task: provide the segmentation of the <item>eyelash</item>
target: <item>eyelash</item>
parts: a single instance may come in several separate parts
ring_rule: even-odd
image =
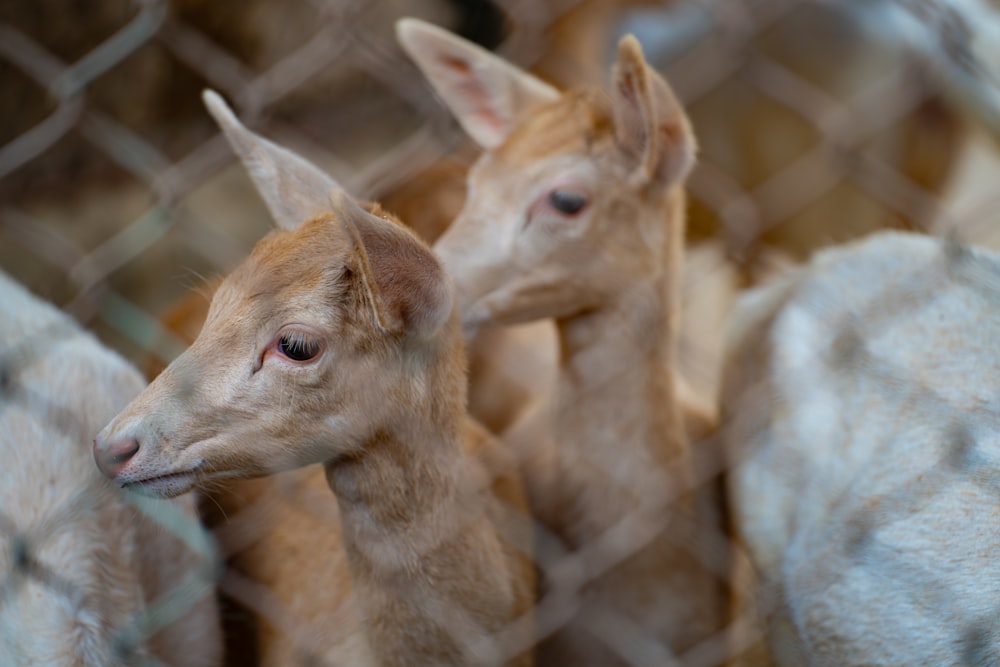
[[[280,336],[275,346],[277,352],[288,359],[294,362],[305,362],[314,359],[320,352],[320,344],[309,339],[302,332],[287,332]]]

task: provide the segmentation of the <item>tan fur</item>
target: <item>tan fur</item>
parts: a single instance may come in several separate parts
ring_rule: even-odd
[[[553,385],[556,367],[554,330],[547,321],[511,327],[498,327],[482,330],[467,342],[469,386],[468,413],[493,433],[501,434],[518,421]],[[386,209],[409,224],[412,215],[419,215],[419,226],[411,226],[424,241],[433,242],[447,226],[458,210],[440,204],[435,194],[439,188],[449,191],[454,185],[449,177],[457,167],[449,163],[446,168],[431,169],[403,188],[388,193],[382,203]],[[194,341],[206,318],[210,301],[219,281],[212,280],[197,290],[190,292],[169,307],[160,317],[161,324],[180,341],[189,344]],[[151,356],[145,365],[147,377],[153,380],[167,365],[157,357]],[[694,409],[695,430],[701,429],[703,407]],[[692,403],[702,403],[707,393],[700,389],[691,398]],[[464,188],[459,187],[459,206]]]
[[[351,580],[336,503],[329,503],[330,490],[322,466],[312,466],[269,477],[228,483],[210,493],[211,503],[222,515],[215,525],[222,552],[232,554],[230,567],[254,587],[252,592],[239,598],[256,616],[255,649],[261,667],[284,667],[311,656],[335,664],[376,664],[366,644],[359,640],[364,635],[352,591]],[[471,457],[484,460],[495,481],[492,492],[505,503],[526,515],[528,509],[520,483],[494,442],[470,421],[466,423],[466,450]],[[522,554],[513,558],[520,563],[520,576],[529,582],[534,576],[531,559]],[[530,598],[525,598],[520,613],[529,611]],[[240,633],[252,632],[254,628],[240,627]],[[249,635],[243,634],[238,642],[245,643]]]
[[[633,519],[653,541],[633,555],[635,544],[620,538],[613,548],[630,557],[604,574],[588,573],[583,580],[595,579],[588,601],[567,628],[541,647],[539,659],[548,664],[614,664],[629,656],[601,619],[621,614],[649,640],[660,641],[659,657],[689,648],[721,628],[724,612],[721,588],[693,551],[702,520],[683,491],[666,509],[662,495],[688,488],[693,472],[675,387],[676,340],[684,223],[682,181],[693,159],[693,143],[685,117],[664,83],[647,68],[635,41],[627,38],[620,46],[618,71],[611,94],[598,90],[573,91],[524,108],[501,144],[483,155],[470,173],[470,196],[461,215],[435,246],[455,280],[466,328],[555,317],[560,341],[560,371],[554,404],[507,438],[521,461],[535,513],[574,550],[590,547],[608,530]],[[399,27],[400,39],[459,118],[466,105],[455,99],[473,89],[480,98],[501,84],[471,78],[462,85],[441,86],[436,58],[466,58],[470,73],[491,68],[480,51],[464,48],[462,41],[410,20]],[[579,215],[561,216],[547,208],[548,187],[586,193],[590,201]],[[476,113],[488,116],[488,105],[479,105]],[[527,88],[525,83],[511,82],[510,88]]]
[[[465,342],[469,365],[468,412],[474,419],[496,434],[502,434],[551,389],[556,368],[554,331],[549,322],[536,322],[514,327],[496,327],[482,330]],[[433,244],[447,228],[460,211],[465,197],[464,178],[471,160],[463,151],[458,154],[449,154],[379,196],[381,205],[405,222],[426,242]],[[191,341],[203,319],[203,314],[191,337]]]
[[[493,637],[530,610],[534,576],[525,559],[531,548],[526,533],[506,531],[509,509],[489,490],[497,485],[518,503],[517,480],[498,481],[487,436],[469,433],[465,420],[464,352],[447,277],[429,249],[377,207],[364,211],[327,177],[299,157],[245,130],[216,95],[205,100],[244,162],[279,225],[218,288],[198,340],[99,435],[97,449],[103,470],[119,482],[168,496],[219,479],[256,476],[322,462],[339,507],[341,545],[347,577],[327,569],[323,578],[339,586],[350,581],[358,629],[337,659],[352,664],[530,664],[530,654],[498,644]],[[292,362],[275,347],[282,331],[304,331],[319,351],[307,362]],[[110,455],[132,441],[141,446],[124,461]],[[291,575],[262,559],[256,565],[277,578]]]
[[[254,624],[241,623],[239,614],[233,615],[234,644],[241,649],[249,635],[262,667],[284,667],[307,655],[327,656],[352,655],[366,649],[358,643],[359,623],[353,608],[347,568],[336,507],[317,510],[316,502],[330,493],[321,465],[264,478],[232,481],[207,489],[204,506],[211,516],[223,553],[231,555],[230,567],[267,593],[267,599],[239,598],[256,615]],[[470,348],[469,413],[493,432],[502,432],[520,416],[554,380],[546,378],[556,365],[537,347],[549,345],[547,327],[531,324],[520,327],[487,329],[474,339]],[[160,322],[187,344],[193,343],[204,322],[216,283],[209,283],[205,289],[191,293],[165,312]],[[490,467],[499,484],[505,481],[507,486],[495,490],[498,497],[527,514],[527,504],[519,485],[502,467]],[[146,372],[154,379],[165,367],[152,359]],[[397,197],[389,200],[405,211],[413,210]],[[481,442],[477,456],[486,452]],[[331,629],[331,619],[342,620]]]

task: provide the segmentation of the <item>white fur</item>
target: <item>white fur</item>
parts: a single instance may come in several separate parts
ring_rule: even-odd
[[[103,479],[92,460],[91,441],[101,426],[145,386],[141,376],[120,357],[106,349],[61,312],[38,299],[0,272],[0,378],[0,462],[0,651],[0,664],[9,665],[101,667],[124,664],[116,655],[112,643],[124,632],[131,632],[147,604],[191,577],[198,560],[192,552]],[[129,663],[154,655],[172,665],[218,665],[221,650],[214,598],[209,590],[207,597],[195,598],[184,619],[138,646]],[[12,561],[22,544],[42,570],[27,574]],[[192,498],[175,502],[190,524],[196,520]]]
[[[758,608],[769,623],[770,648],[777,665],[1000,665],[1000,408],[1000,256],[977,251],[954,258],[944,240],[893,233],[820,254],[808,267],[742,301],[734,318],[740,333],[733,338],[723,402],[727,446],[736,464],[730,482],[735,521],[759,575]]]

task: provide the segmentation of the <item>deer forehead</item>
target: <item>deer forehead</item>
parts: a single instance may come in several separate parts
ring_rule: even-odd
[[[521,208],[535,198],[553,189],[568,189],[590,195],[609,187],[610,174],[614,169],[614,164],[595,159],[585,153],[576,152],[551,155],[515,170],[492,155],[485,154],[470,171],[467,201],[498,207],[502,209]],[[623,179],[628,173],[623,168],[619,174]]]
[[[344,266],[351,264],[354,248],[339,230],[337,223],[330,218],[317,218],[293,230],[275,230],[258,242],[251,254],[220,286],[213,300],[208,321],[236,316],[260,318],[272,317],[321,304],[331,304],[336,301],[342,286],[338,284],[337,277]]]
[[[521,167],[561,154],[584,154],[595,155],[607,150],[613,145],[614,131],[612,109],[609,96],[602,91],[594,90],[568,91],[558,99],[540,108],[516,126],[506,140],[495,152],[497,159],[510,166]]]

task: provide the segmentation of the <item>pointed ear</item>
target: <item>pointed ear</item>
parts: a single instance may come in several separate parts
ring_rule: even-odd
[[[687,176],[694,164],[696,151],[696,143],[687,116],[668,84],[646,62],[639,42],[631,35],[627,35],[619,41],[617,62],[613,72],[613,100],[616,135],[621,146],[639,162],[633,177],[642,183],[654,183],[667,186],[680,182]]]
[[[367,211],[342,190],[336,189],[330,192],[330,207],[354,243],[358,270],[367,300],[371,304],[375,320],[381,329],[388,333],[408,335],[425,341],[440,330],[451,316],[453,301],[451,281],[440,262],[430,249],[399,223]]]
[[[334,180],[304,158],[257,135],[242,125],[221,97],[212,90],[205,90],[202,97],[207,109],[222,129],[229,143],[242,162],[277,224],[283,228],[292,229],[313,218],[329,212],[329,192],[340,187]]]
[[[442,29],[417,19],[405,18],[396,23],[397,38],[404,50],[415,62],[469,135],[483,148],[491,149],[501,144],[516,124],[533,108],[557,99],[560,94],[555,88],[478,46]]]

